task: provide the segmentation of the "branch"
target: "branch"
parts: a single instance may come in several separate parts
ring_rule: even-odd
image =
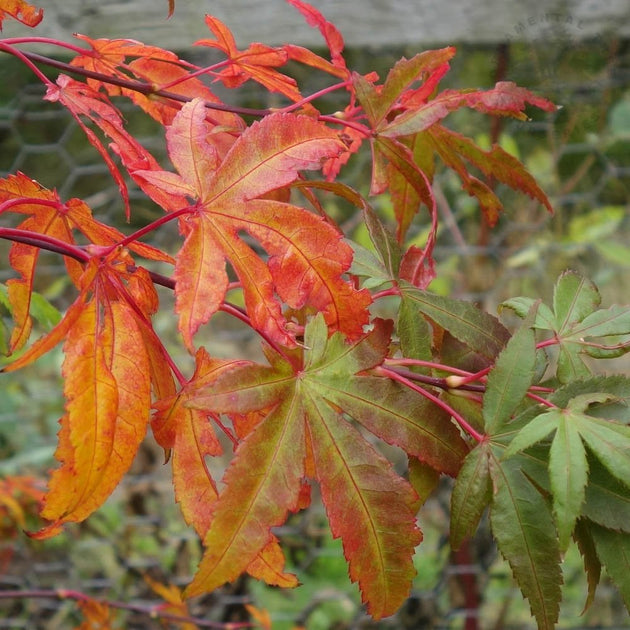
[[[464,431],[478,443],[483,441],[485,436],[472,427],[465,418],[449,405],[438,397],[427,390],[417,385],[411,380],[400,374],[396,371],[380,366],[375,369],[376,373],[396,381],[418,393],[432,402],[449,414],[453,418],[463,431]]]
[[[88,262],[91,257],[85,250],[80,247],[47,235],[15,228],[6,228],[0,227],[0,238],[22,243],[64,255],[74,259],[82,263]]]
[[[199,627],[235,630],[242,628],[253,628],[255,624],[248,622],[232,622],[222,623],[189,616],[184,616],[160,610],[160,606],[150,606],[93,598],[77,591],[61,589],[57,590],[40,590],[0,590],[0,599],[53,599],[64,600],[69,599],[84,602],[93,601],[107,606],[107,607],[139,613],[153,619],[157,618],[182,623],[194,624]]]

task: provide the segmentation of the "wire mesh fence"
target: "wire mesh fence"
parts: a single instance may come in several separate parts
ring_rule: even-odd
[[[494,229],[484,227],[475,203],[461,191],[460,183],[447,173],[437,176],[435,190],[442,222],[437,251],[439,290],[478,301],[491,311],[506,297],[521,294],[548,297],[556,275],[566,267],[578,268],[593,278],[609,301],[626,302],[630,287],[629,207],[630,195],[630,42],[599,38],[578,44],[569,33],[541,33],[539,28],[531,41],[488,47],[461,47],[450,80],[455,86],[489,86],[496,80],[514,80],[562,105],[558,112],[523,123],[502,122],[480,128],[479,116],[464,113],[453,118],[452,126],[488,145],[495,141],[519,155],[550,196],[557,214],[550,216],[534,202],[499,188],[496,193],[505,201],[506,212]],[[363,614],[356,589],[350,585],[339,545],[331,539],[321,504],[294,516],[277,533],[303,585],[295,591],[281,592],[246,579],[193,602],[191,613],[211,623],[236,623],[248,620],[247,602],[269,610],[277,627],[343,628],[533,628],[529,613],[493,545],[487,524],[458,554],[450,551],[447,543],[449,483],[446,479],[421,510],[420,523],[426,537],[417,557],[418,576],[411,596],[397,616],[375,624]],[[71,528],[59,539],[40,544],[21,537],[0,541],[0,590],[32,590],[33,598],[0,600],[0,628],[72,628],[81,623],[74,602],[35,596],[40,592],[62,588],[125,602],[129,609],[121,611],[120,627],[132,629],[183,626],[149,618],[145,610],[158,600],[150,580],[183,587],[192,575],[202,550],[195,534],[186,527],[178,513],[161,450],[148,438],[131,472],[106,506],[83,524]],[[86,143],[77,124],[63,109],[42,100],[42,87],[28,84],[17,69],[3,59],[0,72],[0,176],[20,170],[66,197],[82,197],[99,217],[119,225],[123,231],[154,219],[158,210],[132,190],[132,226],[125,225],[118,191],[96,151]],[[58,418],[63,414],[58,354],[52,354],[37,366],[19,375],[3,375],[0,415],[0,474],[42,474],[51,466]],[[622,628],[630,625],[619,596],[604,580],[588,613],[580,617],[586,591],[577,555],[567,559],[565,571],[566,600],[559,628]],[[226,356],[256,352],[254,340],[222,320],[207,334],[211,352]],[[63,264],[52,255],[45,256],[38,272],[38,291],[64,305]],[[137,124],[139,137],[161,157],[165,155],[156,129],[129,110],[130,125]],[[394,59],[408,51],[372,51],[370,61]],[[351,177],[366,171],[360,156],[347,167]],[[156,320],[157,331],[169,336],[172,322]],[[420,221],[410,237],[421,239],[425,226]],[[10,277],[6,264],[0,271],[0,282]],[[363,51],[350,51],[360,66]],[[4,260],[9,246],[0,243],[0,254]],[[169,247],[169,235],[157,246]]]

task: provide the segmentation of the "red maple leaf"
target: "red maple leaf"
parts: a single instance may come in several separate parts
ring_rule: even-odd
[[[299,207],[262,196],[295,180],[299,170],[318,168],[322,160],[337,154],[345,148],[334,131],[309,117],[275,113],[254,124],[240,136],[222,162],[208,137],[211,132],[203,102],[197,99],[183,107],[167,132],[169,154],[179,173],[143,171],[135,173],[168,192],[189,195],[196,202],[181,224],[186,239],[176,259],[176,309],[179,315],[179,327],[188,348],[193,349],[192,336],[222,305],[229,283],[224,261],[229,260],[242,285],[248,313],[255,328],[282,344],[295,345],[281,310],[281,301],[296,309],[308,305],[324,313],[330,326],[352,337],[360,335],[367,318],[368,292],[355,290],[342,276],[352,263],[352,250],[342,241],[338,232],[321,218]],[[265,258],[242,238],[243,233],[252,237],[266,250]]]

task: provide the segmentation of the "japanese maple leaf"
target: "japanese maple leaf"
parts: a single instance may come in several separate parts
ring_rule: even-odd
[[[345,147],[334,131],[310,117],[288,114],[273,114],[254,124],[238,138],[222,162],[215,148],[206,139],[212,128],[206,123],[204,102],[196,99],[184,106],[167,132],[169,154],[179,173],[140,171],[135,174],[170,192],[190,195],[197,203],[181,223],[186,239],[176,259],[176,310],[179,316],[179,329],[188,348],[193,349],[192,335],[221,307],[228,285],[225,263],[227,258],[240,280],[252,325],[278,343],[294,345],[281,310],[280,300],[296,310],[308,304],[324,314],[329,325],[356,339],[367,319],[368,292],[355,290],[342,276],[351,264],[352,252],[335,229],[319,217],[299,207],[273,199],[260,197],[295,180],[299,170],[319,168],[321,160],[339,153]],[[270,257],[266,262],[239,236],[245,232],[258,241]]]
[[[75,233],[80,233],[95,245],[110,246],[123,240],[124,235],[114,228],[94,220],[88,206],[80,199],[71,199],[64,203],[55,191],[48,190],[21,172],[0,181],[0,202],[13,202],[8,211],[29,216],[18,225],[19,229],[50,237],[69,244],[75,244]],[[40,252],[38,247],[14,241],[9,252],[9,263],[19,277],[8,279],[7,284],[15,325],[10,342],[11,352],[16,352],[28,339],[32,325],[29,313],[35,270]],[[133,243],[129,247],[137,253],[148,258],[169,262],[170,258],[152,247],[141,243]],[[83,273],[81,265],[70,257],[63,258],[70,277],[76,284]]]
[[[209,105],[206,120],[219,128],[214,131],[214,136],[232,135],[232,141],[246,126],[243,120],[236,114],[216,108],[212,108],[213,104],[221,106],[222,102],[195,74],[196,68],[190,69],[168,61],[148,58],[138,58],[129,63],[129,67],[136,77],[152,84],[158,89],[163,89],[168,93],[179,95],[187,100],[194,98],[203,98]],[[176,114],[181,106],[181,102],[177,102],[164,96],[145,95],[131,90],[127,95],[139,106],[163,125],[171,124]],[[215,137],[214,144],[219,144]]]
[[[407,596],[414,573],[412,555],[421,537],[415,523],[416,496],[409,483],[396,475],[389,464],[347,419],[347,415],[378,436],[443,471],[455,474],[468,450],[457,429],[444,414],[429,409],[421,396],[387,379],[370,374],[370,370],[382,363],[389,349],[392,324],[376,319],[373,330],[351,345],[339,333],[330,336],[321,313],[306,326],[303,361],[291,360],[269,353],[270,366],[237,362],[207,387],[200,390],[187,404],[206,413],[244,414],[265,408],[265,416],[240,444],[223,480],[226,486],[218,497],[204,542],[206,549],[194,581],[187,587],[186,596],[193,596],[235,579],[270,541],[272,528],[283,523],[289,511],[299,510],[304,477],[314,477],[320,486],[334,537],[341,537],[352,580],[358,582],[371,614],[377,618],[393,614]]]
[[[377,86],[358,74],[352,76],[357,96],[374,131],[372,142],[373,163],[372,190],[373,195],[390,188],[397,220],[399,242],[403,241],[407,228],[421,203],[430,209],[435,220],[434,199],[429,186],[434,171],[433,156],[438,154],[448,167],[456,171],[461,178],[466,191],[477,198],[490,226],[497,222],[502,205],[490,186],[469,173],[464,162],[470,162],[489,178],[494,178],[536,199],[551,209],[548,199],[522,164],[496,145],[489,151],[482,151],[469,139],[449,131],[439,123],[449,114],[465,106],[487,114],[526,119],[524,111],[528,104],[546,111],[556,111],[553,103],[509,82],[499,82],[491,90],[445,90],[436,95],[432,95],[448,66],[448,61],[455,52],[453,47],[421,53],[410,60],[402,59],[392,70],[383,86]],[[419,88],[407,89],[419,78],[424,80]]]
[[[93,89],[87,85],[64,75],[60,75],[57,80],[57,85],[50,83],[44,99],[54,102],[58,101],[65,106],[82,129],[90,142],[100,154],[106,164],[120,191],[125,207],[127,219],[130,215],[129,196],[127,186],[121,173],[99,138],[93,130],[85,124],[82,118],[84,116],[94,123],[110,138],[120,144],[133,145],[136,152],[145,156],[148,161],[151,159],[147,150],[124,129],[122,115],[109,101],[106,95]]]
[[[130,79],[130,73],[127,58],[147,58],[155,60],[168,61],[178,63],[179,59],[175,53],[153,46],[149,46],[135,40],[125,39],[93,39],[81,34],[74,34],[77,38],[87,43],[91,48],[84,53],[77,56],[71,61],[71,65],[84,68],[90,71],[122,79]],[[93,78],[88,78],[88,84],[96,89],[102,86],[106,86],[110,94],[120,94],[121,87],[105,83]]]
[[[0,30],[2,30],[2,24],[4,19],[9,16],[30,27],[34,27],[38,25],[43,18],[43,10],[36,8],[24,0],[0,0]]]
[[[487,114],[512,117],[526,121],[525,108],[528,103],[547,112],[556,111],[557,107],[548,100],[538,96],[526,89],[518,86],[512,82],[498,82],[493,89],[485,90],[445,90],[434,98],[419,106],[410,109],[383,125],[379,131],[383,136],[394,137],[412,134],[426,129],[435,123],[441,120],[451,112],[464,107],[468,107]]]
[[[302,99],[296,80],[279,72],[275,68],[285,65],[288,60],[288,54],[281,48],[275,48],[259,43],[252,43],[247,50],[241,51],[237,48],[233,35],[226,25],[217,18],[206,14],[205,20],[208,27],[216,38],[212,40],[208,39],[198,40],[195,44],[219,49],[226,55],[229,61],[228,67],[214,74],[229,88],[236,88],[251,78],[273,92],[278,92],[286,96],[293,101]]]
[[[330,22],[314,7],[300,0],[287,0],[287,2],[297,9],[304,17],[309,25],[319,29],[326,43],[331,55],[331,63],[321,64],[323,60],[306,49],[296,46],[285,46],[291,58],[344,78],[350,76],[343,56],[344,42],[343,37],[337,28]]]
[[[213,414],[187,406],[201,388],[212,384],[226,368],[232,369],[235,363],[211,358],[201,347],[196,354],[196,369],[194,375],[181,391],[174,395],[160,400],[154,406],[157,411],[152,420],[152,429],[158,443],[171,454],[175,495],[187,524],[192,525],[203,540],[211,523],[213,505],[218,497],[216,485],[206,464],[206,457],[221,455],[222,449],[210,422]],[[274,536],[260,553],[246,568],[251,575],[273,585],[288,587],[297,586],[295,575],[284,573],[285,558]]]
[[[209,103],[220,103],[220,99],[197,77],[199,68],[178,58],[174,53],[154,46],[149,46],[135,40],[123,39],[94,39],[78,34],[76,36],[90,45],[91,49],[73,59],[71,63],[92,71],[126,80],[135,79],[151,85],[154,92],[163,90],[171,94],[182,96],[188,99],[196,97],[202,98]],[[95,89],[104,88],[109,95],[124,95],[163,125],[170,124],[181,106],[181,102],[154,93],[148,94],[89,77],[86,84]],[[230,130],[242,131],[244,124],[240,117],[230,112],[218,110],[213,110],[212,122],[218,126],[225,127],[226,133]]]
[[[79,280],[80,293],[63,318],[48,334],[38,340],[3,371],[12,371],[30,363],[63,340],[64,360],[62,368],[67,411],[60,421],[59,441],[55,456],[62,465],[52,473],[41,516],[52,522],[33,536],[43,538],[56,534],[64,523],[81,521],[101,505],[114,489],[131,464],[148,425],[152,380],[157,392],[167,395],[173,392],[172,378],[164,371],[165,353],[150,324],[149,316],[157,310],[157,295],[147,271],[134,265],[129,255],[119,248],[114,248],[108,256],[92,256]]]

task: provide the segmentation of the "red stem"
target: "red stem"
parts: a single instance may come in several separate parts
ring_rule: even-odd
[[[203,75],[213,73],[215,70],[231,63],[230,59],[227,59],[210,66],[200,68],[186,75],[173,80],[173,81],[166,83],[161,86],[163,90],[171,88],[184,82],[191,78],[195,78]]]
[[[478,381],[484,378],[491,371],[494,366],[490,366],[475,373],[463,377],[460,382],[462,386],[471,382]]]
[[[345,81],[324,88],[286,107],[277,110],[285,113],[293,111],[303,106],[303,105],[334,91],[345,88],[349,85],[350,81]],[[339,119],[335,118],[338,123]]]
[[[15,241],[64,255],[72,258],[82,263],[86,263],[90,260],[91,256],[80,247],[47,235],[33,232],[16,228],[8,228],[0,227],[0,238]]]
[[[22,61],[38,78],[45,85],[50,86],[54,85],[39,69],[31,60],[31,53],[24,52],[17,49],[0,41],[0,50],[3,50],[8,53],[13,55]]]
[[[160,89],[155,89],[155,85],[145,82],[119,78],[86,69],[30,52],[22,52],[12,48],[6,51],[18,56],[25,61],[35,62],[59,69],[65,72],[75,74],[144,94],[158,96],[174,101],[185,103],[189,102],[192,98]],[[265,110],[240,107],[213,102],[205,102],[207,108],[239,114],[257,116],[264,116],[269,114],[272,110],[264,109]],[[38,72],[46,83],[50,85],[50,81]],[[29,62],[29,67],[37,67]]]
[[[273,341],[265,332],[257,329],[252,325],[251,320],[245,311],[237,306],[225,301],[220,305],[219,310],[235,317],[257,332],[264,340],[272,348],[280,355],[288,359],[280,346]],[[173,290],[175,289],[176,284],[173,279],[153,271],[148,271],[152,281],[157,284]],[[232,288],[238,285],[234,285]]]
[[[3,39],[1,43],[7,44],[12,46],[16,44],[41,43],[68,49],[81,55],[92,56],[93,50],[82,47],[63,41],[45,37],[35,36],[29,37],[20,37]]]
[[[405,358],[388,358],[384,360],[388,366],[415,366],[451,372],[451,373],[465,377],[469,376],[470,372],[451,366],[424,360]]]
[[[558,345],[560,343],[557,337],[555,336],[551,338],[544,341],[542,341],[536,344],[536,349],[540,349],[554,345]]]
[[[187,380],[184,376],[175,362],[164,346],[161,340],[155,331],[150,320],[147,316],[138,306],[137,302],[129,293],[125,286],[117,276],[111,280],[116,284],[119,294],[123,296],[127,304],[134,312],[144,326],[145,330],[153,339],[157,344],[161,351],[161,353],[182,388],[186,384]]]
[[[7,211],[16,206],[25,205],[39,205],[47,207],[52,207],[59,210],[63,205],[60,201],[47,199],[24,197],[12,198],[0,203],[0,213]]]
[[[399,286],[395,285],[389,288],[378,292],[372,295],[372,300],[375,301],[381,298],[393,296],[400,296],[400,291]]]
[[[459,426],[478,443],[484,440],[484,436],[471,426],[465,418],[441,399],[423,388],[417,385],[412,381],[398,373],[385,367],[380,366],[375,369],[377,373],[396,381],[418,393],[432,402],[452,416]]]
[[[372,133],[369,128],[359,123],[343,119],[334,115],[323,115],[319,116],[319,120],[325,122],[332,124],[342,125],[353,129],[357,131],[363,135],[367,138],[371,137]]]
[[[119,245],[124,247],[133,242],[137,241],[143,236],[150,233],[159,227],[181,216],[192,212],[192,208],[188,206],[175,211],[171,212],[161,217],[126,237],[119,243],[111,246],[113,249]]]
[[[528,397],[533,400],[541,404],[550,408],[557,408],[557,406],[553,403],[546,399],[530,391],[527,394]]]
[[[446,378],[432,377],[403,369],[395,369],[394,371],[401,376],[412,381],[419,382],[435,387],[446,390],[450,390],[454,389],[484,393],[486,389],[484,385],[458,384],[457,387],[453,387]]]

